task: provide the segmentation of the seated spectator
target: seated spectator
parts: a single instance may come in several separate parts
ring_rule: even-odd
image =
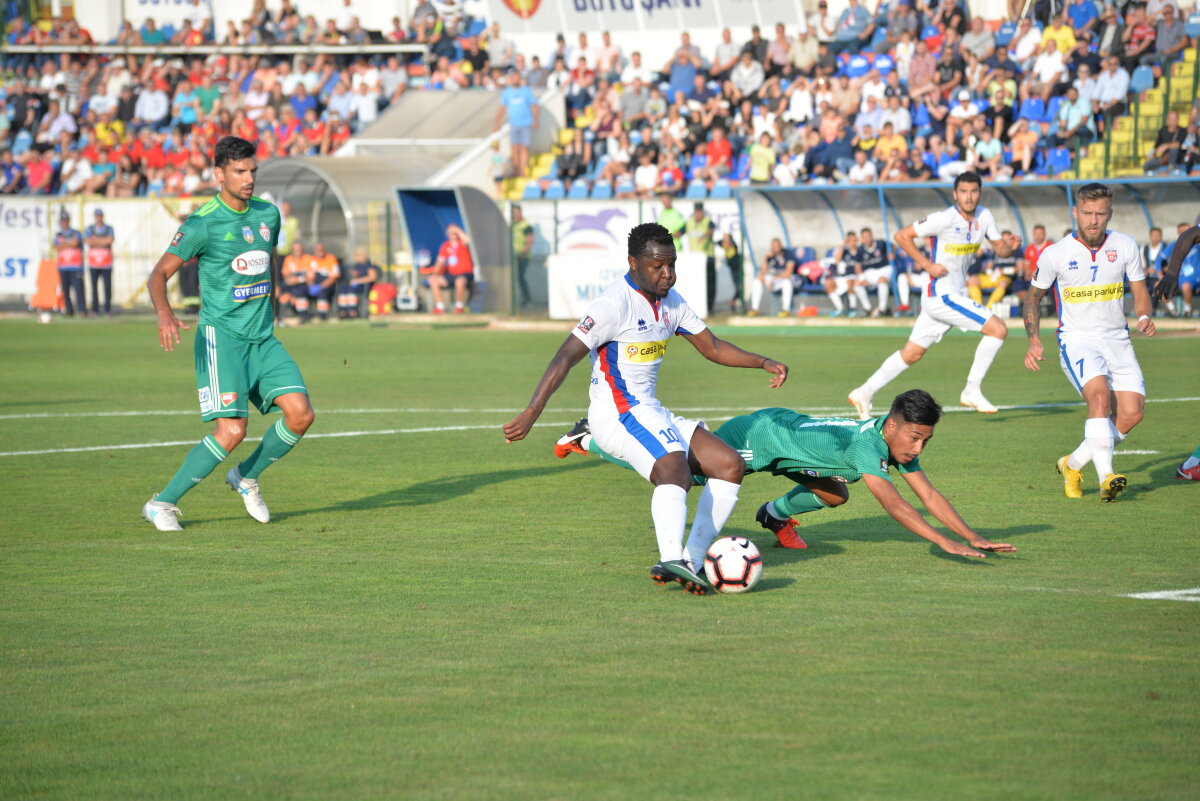
[[[754,316],[759,315],[764,293],[781,292],[781,308],[777,316],[789,317],[794,289],[793,277],[796,267],[795,261],[788,254],[779,238],[773,238],[752,285],[751,292],[751,307],[747,314]]]
[[[733,166],[733,149],[724,129],[718,127],[713,130],[707,148],[707,160],[703,168],[697,171],[695,178],[706,181],[710,184],[729,175]]]
[[[806,125],[814,119],[814,96],[809,87],[808,79],[804,77],[798,77],[789,87],[786,93],[787,105],[781,116],[788,123],[795,125]]]
[[[557,178],[563,182],[565,187],[569,190],[572,183],[587,172],[591,161],[591,145],[585,141],[583,129],[576,128],[573,132],[573,138],[564,147],[563,151],[557,158],[558,169]]]
[[[1077,86],[1071,84],[1059,108],[1057,119],[1059,127],[1055,133],[1055,141],[1058,146],[1066,147],[1077,152],[1095,139],[1095,125],[1090,101],[1081,97]]]
[[[777,77],[786,73],[790,65],[789,58],[792,42],[791,38],[787,36],[785,26],[779,22],[775,26],[775,37],[768,43],[766,56],[762,62],[768,77]]]
[[[338,315],[340,319],[358,319],[361,315],[362,303],[373,284],[379,280],[380,274],[379,268],[369,260],[366,247],[359,246],[354,249],[354,258],[347,271],[347,280],[338,295]]]
[[[1144,163],[1143,168],[1147,173],[1162,169],[1181,169],[1183,165],[1185,152],[1183,146],[1188,134],[1187,130],[1180,126],[1178,111],[1171,110],[1167,112],[1166,123],[1158,132],[1153,153]]]
[[[633,148],[627,132],[621,131],[616,138],[615,143],[610,144],[607,161],[599,174],[599,180],[609,183],[615,182],[620,176],[628,174],[633,154]]]
[[[868,46],[874,33],[875,26],[870,12],[856,0],[848,0],[848,4],[839,17],[831,48],[836,54],[845,53],[856,54]]]
[[[1126,19],[1126,28],[1122,35],[1123,47],[1123,65],[1126,70],[1133,71],[1146,55],[1152,57],[1155,51],[1156,30],[1147,19],[1144,8],[1135,6],[1130,9]]]
[[[1068,75],[1067,67],[1062,54],[1059,50],[1055,39],[1050,39],[1045,42],[1042,53],[1036,57],[1034,65],[1021,89],[1022,99],[1039,96],[1045,103],[1057,87],[1067,79]]]
[[[938,93],[945,99],[949,100],[963,85],[963,63],[952,48],[947,47],[942,50],[941,55],[937,62],[934,79],[936,83]]]
[[[999,139],[995,137],[991,127],[984,125],[980,130],[980,134],[976,141],[968,159],[971,169],[983,177],[989,177],[994,179],[1010,177],[1012,173],[1011,169],[1003,164],[1003,147]]]
[[[474,282],[474,272],[469,240],[464,230],[455,224],[449,224],[446,230],[447,239],[440,248],[433,267],[434,271],[429,277],[429,285],[433,295],[434,303],[433,313],[438,314],[444,313],[443,291],[454,285],[454,313],[459,314],[468,311],[466,305],[470,288]]]
[[[807,29],[801,29],[791,44],[788,53],[788,61],[792,74],[796,76],[813,77],[815,72],[819,56],[819,50],[818,43]]]
[[[24,165],[25,177],[25,185],[24,194],[37,195],[46,195],[51,193],[53,189],[54,168],[52,164],[39,149],[33,148],[27,152]]]
[[[892,122],[883,122],[882,130],[874,148],[872,155],[878,161],[882,161],[895,152],[902,157],[906,157],[909,147],[907,139],[902,135],[896,132]]]
[[[1140,59],[1140,64],[1156,64],[1165,66],[1174,61],[1189,42],[1183,21],[1177,18],[1177,14],[1174,6],[1168,5],[1162,9],[1162,15],[1157,25],[1153,52],[1143,55]]]
[[[1033,60],[1042,48],[1042,32],[1035,27],[1031,17],[1025,16],[1020,21],[1017,32],[1009,43],[1008,50],[1010,57],[1020,68],[1023,73],[1032,67]]]
[[[743,51],[738,62],[731,72],[730,80],[737,92],[731,101],[739,104],[742,99],[754,99],[765,80],[765,71],[760,63],[753,60],[752,55],[749,51]]]
[[[957,101],[947,114],[945,139],[949,142],[957,142],[958,131],[962,127],[963,123],[969,121],[974,122],[982,113],[981,109],[972,99],[971,93],[965,89],[961,89],[957,95]]]
[[[636,79],[641,80],[643,84],[650,86],[655,84],[653,71],[648,67],[642,63],[642,57],[639,51],[635,51],[630,54],[630,61],[622,71],[620,80],[623,85],[629,85]]]
[[[591,147],[591,160],[597,160],[608,153],[610,143],[623,129],[620,114],[613,110],[606,101],[597,100],[594,106],[595,116],[588,128],[592,136]]]
[[[1066,16],[1062,14],[1056,14],[1051,18],[1049,26],[1043,31],[1041,39],[1043,50],[1046,43],[1053,40],[1059,53],[1065,53],[1076,48],[1077,42],[1073,29],[1066,22]]]
[[[678,194],[683,189],[684,175],[676,156],[672,153],[665,153],[660,160],[659,177],[659,194],[671,196]]]
[[[985,61],[991,57],[996,47],[995,38],[982,17],[975,17],[971,21],[969,30],[959,43],[959,55],[965,59],[968,53],[973,54],[978,61]],[[1091,0],[1084,0],[1084,2],[1091,2]]]
[[[1107,5],[1101,15],[1099,28],[1095,38],[1097,52],[1102,59],[1111,56],[1123,57],[1124,37],[1124,25],[1119,22],[1117,13],[1113,5]]]
[[[1126,113],[1127,109],[1127,96],[1130,79],[1129,73],[1122,67],[1119,58],[1110,55],[1105,61],[1105,69],[1097,77],[1096,92],[1092,105],[1105,130],[1113,119]]]
[[[749,156],[750,162],[749,177],[752,184],[757,185],[765,185],[770,183],[777,163],[777,154],[770,133],[763,132],[757,142],[749,148]]]
[[[91,162],[81,154],[77,146],[71,145],[68,149],[60,169],[60,185],[65,194],[77,194],[82,192],[88,180],[92,177]],[[1,181],[4,176],[0,176]]]
[[[874,162],[869,159],[866,152],[862,150],[857,150],[854,155],[854,163],[846,174],[846,178],[851,183],[858,184],[875,183],[878,179],[878,170]]]
[[[115,172],[106,189],[106,195],[111,198],[129,198],[138,196],[142,191],[145,183],[145,179],[141,172],[135,167],[129,155],[123,153],[118,159]]]
[[[881,129],[882,110],[879,106],[878,102],[874,96],[866,98],[865,107],[854,119],[854,128],[861,136],[865,129],[870,128],[873,132]]]
[[[1035,128],[1030,126],[1027,120],[1018,119],[1013,125],[1009,132],[1009,140],[1012,153],[1013,165],[1020,164],[1020,174],[1029,174],[1035,157],[1039,140],[1039,136]]]
[[[637,164],[633,171],[633,184],[629,192],[619,192],[618,197],[626,198],[633,197],[648,199],[654,197],[659,187],[660,173],[657,165],[653,159],[650,151],[646,150],[636,154]]]
[[[938,63],[923,41],[918,41],[915,47],[915,53],[910,64],[908,77],[909,95],[913,102],[917,102],[927,95],[939,91],[937,76]]]

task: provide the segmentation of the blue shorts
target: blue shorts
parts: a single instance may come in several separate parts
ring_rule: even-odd
[[[514,146],[522,146],[527,148],[531,145],[532,135],[532,127],[512,127],[510,130],[510,144]]]

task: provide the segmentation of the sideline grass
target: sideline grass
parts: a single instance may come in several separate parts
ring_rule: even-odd
[[[216,473],[182,500],[184,533],[161,535],[137,517],[140,506],[175,470],[186,446],[0,458],[6,499],[0,544],[0,799],[625,799],[665,794],[700,799],[1181,799],[1200,786],[1199,604],[1128,599],[1123,594],[1197,586],[1196,486],[1171,480],[1173,466],[1196,444],[1195,403],[1156,403],[1124,448],[1156,452],[1116,457],[1132,486],[1116,505],[1064,500],[1052,463],[1081,436],[1080,406],[946,415],[923,462],[932,480],[983,533],[1018,545],[1019,554],[974,563],[942,555],[889,520],[858,484],[848,505],[803,520],[807,551],[780,551],[753,521],[754,507],[783,491],[785,481],[752,475],[727,531],[755,538],[767,560],[762,588],[745,596],[697,598],[651,585],[645,570],[655,559],[646,485],[597,459],[554,460],[548,445],[585,407],[587,370],[577,367],[527,442],[506,446],[498,429],[510,412],[521,406],[564,334],[384,331],[352,325],[283,332],[319,408],[314,433],[488,424],[492,429],[307,440],[262,478],[273,522],[254,523]],[[191,350],[162,354],[149,325],[0,323],[0,414],[59,413],[83,417],[0,419],[0,451],[199,439],[209,429],[192,416],[91,417],[101,411],[194,409]],[[845,393],[888,354],[887,339],[727,330],[730,339],[788,362],[793,375],[782,391],[767,391],[765,374],[708,366],[681,341],[673,345],[661,379],[663,401],[679,409],[843,406]],[[1078,399],[1052,362],[1037,376],[1021,369],[1022,342],[1013,336],[984,387],[996,404],[1071,403]],[[1152,398],[1200,397],[1195,338],[1136,341]],[[888,391],[919,385],[953,406],[976,339],[952,335]],[[335,410],[387,408],[447,411],[348,413]]]

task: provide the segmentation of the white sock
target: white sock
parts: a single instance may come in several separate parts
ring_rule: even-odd
[[[767,503],[767,513],[778,520],[788,520],[789,517],[780,513],[774,505],[773,501]]]
[[[909,306],[911,287],[907,278],[907,273],[897,281],[897,295],[900,306]]]
[[[984,335],[977,347],[971,369],[967,378],[968,387],[974,385],[975,389],[981,384],[1004,340],[995,337]]]
[[[881,313],[886,309],[890,291],[890,286],[888,282],[877,283],[878,301],[878,309]]]
[[[866,287],[859,284],[853,288],[854,293],[858,300],[861,309],[865,312],[871,309]]]
[[[1125,441],[1128,435],[1120,432],[1110,418],[1110,424],[1114,442],[1114,447]]]
[[[687,550],[688,558],[696,572],[702,571],[705,555],[709,547],[722,530],[737,503],[740,485],[717,479],[708,479],[700,496],[696,512],[687,541]]]
[[[791,280],[786,280],[781,287],[781,303],[783,311],[790,313],[794,289],[793,284]]]
[[[759,311],[764,289],[763,285],[761,281],[755,280],[752,285],[751,290],[751,309],[755,311]]]
[[[683,544],[687,514],[686,491],[681,487],[670,484],[656,486],[652,495],[651,509],[661,561],[681,560],[683,556]]]
[[[844,310],[844,304],[840,294],[834,293],[828,293],[828,296],[836,311],[840,312]]]
[[[1080,470],[1092,459],[1092,452],[1086,439],[1068,456],[1068,465],[1071,469]]]
[[[1093,464],[1101,481],[1113,472],[1112,461],[1112,456],[1114,445],[1111,424],[1109,418],[1088,418],[1085,423],[1085,439],[1091,451]]]
[[[907,369],[909,365],[903,360],[899,351],[890,355],[877,370],[861,387],[871,396],[872,396]]]
[[[1194,467],[1200,464],[1200,459],[1194,456],[1190,456],[1182,465],[1182,469],[1189,470]]]

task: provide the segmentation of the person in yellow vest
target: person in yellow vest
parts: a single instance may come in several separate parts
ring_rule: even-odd
[[[309,278],[309,297],[315,301],[318,320],[324,321],[328,320],[332,300],[336,291],[336,286],[341,274],[339,261],[334,255],[327,252],[323,244],[319,242],[314,244],[314,249],[311,259],[311,272]]]
[[[86,316],[87,310],[83,273],[83,237],[79,231],[71,228],[70,214],[64,208],[59,215],[59,229],[55,234],[53,242],[56,261],[59,273],[61,290],[65,303],[65,313],[69,316],[74,316],[77,305],[80,314]]]
[[[278,256],[285,257],[291,252],[293,247],[299,240],[299,232],[300,224],[289,203],[283,200],[280,204],[281,221],[280,237],[276,250]]]
[[[282,286],[279,299],[281,305],[290,305],[294,314],[302,325],[309,320],[310,306],[308,291],[310,279],[312,256],[305,253],[302,244],[296,240],[292,245],[290,253],[284,258],[281,268],[281,282]]]
[[[698,202],[694,204],[692,215],[684,222],[689,251],[704,254],[706,259],[707,314],[713,314],[717,281],[714,237],[715,226],[711,217],[706,213],[703,203]]]
[[[91,280],[92,310],[93,315],[101,314],[100,289],[104,289],[103,313],[107,316],[111,316],[112,274],[113,262],[112,246],[115,238],[113,228],[105,222],[104,212],[98,208],[94,210],[94,222],[84,230],[84,240],[87,247],[87,265]]]

